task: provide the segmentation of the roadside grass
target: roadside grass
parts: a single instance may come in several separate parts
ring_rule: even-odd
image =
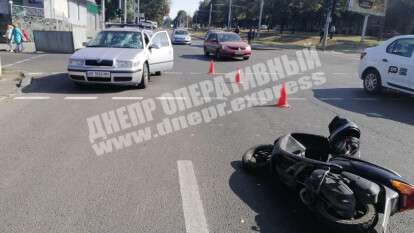
[[[262,31],[259,38],[258,38],[253,42],[256,44],[267,46],[298,48],[304,48],[314,46],[320,49],[321,48],[320,39],[319,35],[315,35],[315,33],[308,33],[300,32],[293,34],[288,33],[282,34],[276,33],[274,32]],[[366,37],[364,44],[361,44],[361,36],[349,35],[334,35],[333,39],[328,39],[327,50],[331,50],[345,52],[358,52],[363,48],[376,46],[384,42],[374,37]],[[203,38],[206,32],[207,31],[193,31],[192,34],[194,37]],[[247,31],[243,30],[240,34],[245,39],[247,39]]]

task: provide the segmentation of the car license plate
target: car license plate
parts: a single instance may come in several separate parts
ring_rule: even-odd
[[[238,55],[242,55],[244,53],[240,50],[238,50],[234,52],[236,53],[234,54]]]
[[[90,77],[97,77],[110,78],[110,72],[104,71],[87,71],[87,76]]]

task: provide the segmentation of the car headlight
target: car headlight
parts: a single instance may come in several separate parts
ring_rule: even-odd
[[[117,68],[132,68],[133,66],[133,62],[131,61],[117,61]]]
[[[251,50],[251,46],[247,46],[246,49],[247,50]]]
[[[84,60],[78,59],[70,59],[69,61],[69,65],[72,66],[83,66],[84,64]]]
[[[192,37],[188,36],[187,35],[186,40],[191,40],[191,38]]]

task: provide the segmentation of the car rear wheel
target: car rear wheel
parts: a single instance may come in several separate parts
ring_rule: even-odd
[[[377,94],[381,91],[382,87],[381,79],[380,75],[377,70],[371,69],[366,71],[365,70],[363,77],[363,83],[364,89],[367,93],[372,94]]]
[[[142,78],[140,84],[138,86],[139,88],[144,89],[148,86],[149,80],[149,75],[150,75],[147,63],[145,63],[143,67]]]

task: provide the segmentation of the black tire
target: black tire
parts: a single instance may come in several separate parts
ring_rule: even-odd
[[[274,145],[269,144],[265,145],[258,145],[254,147],[251,148],[245,152],[242,158],[242,168],[248,172],[255,174],[265,174],[268,172],[269,168],[269,163],[268,163],[271,157]]]
[[[215,55],[215,57],[217,61],[221,60],[222,56],[221,58],[221,51],[220,50],[216,50]]]
[[[206,47],[204,47],[204,54],[205,56],[209,56],[210,55]]]
[[[372,94],[377,94],[381,92],[382,88],[382,84],[380,75],[378,71],[374,69],[367,69],[363,74],[363,83],[364,89],[367,93]]]
[[[368,204],[364,206],[364,214],[356,219],[341,219],[334,216],[327,211],[323,206],[319,205],[318,207],[318,211],[322,220],[326,221],[332,229],[335,229],[335,232],[351,233],[366,233],[371,231],[376,225],[378,221],[378,213],[375,208],[373,204]]]
[[[250,59],[249,55],[248,57],[243,57],[244,60],[249,60]]]
[[[144,89],[148,87],[149,82],[150,74],[148,66],[147,62],[146,64],[145,62],[143,66],[142,79],[140,83],[138,86],[140,89]]]

